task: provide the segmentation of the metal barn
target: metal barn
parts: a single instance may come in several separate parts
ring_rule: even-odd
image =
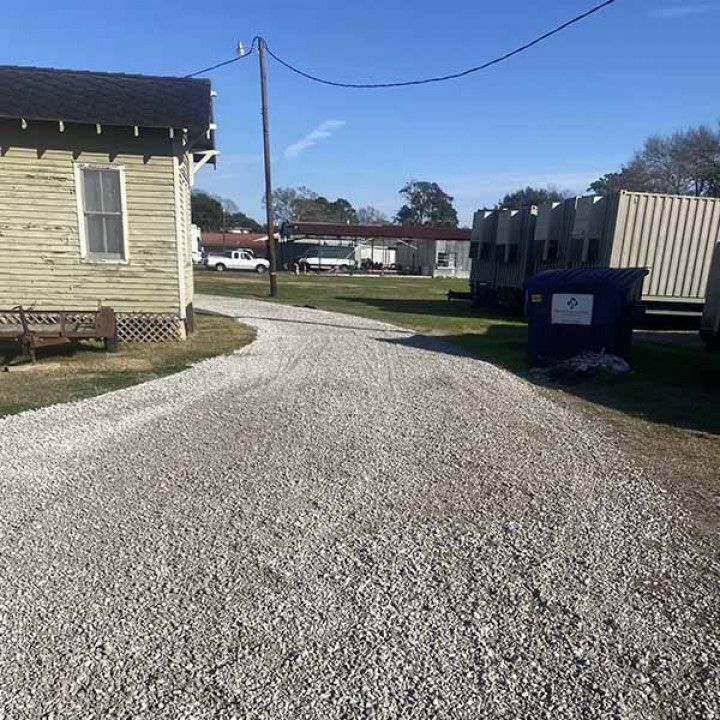
[[[396,263],[399,272],[436,277],[448,277],[469,278],[471,265],[470,256],[470,243],[463,240],[412,239],[398,241],[396,248]]]

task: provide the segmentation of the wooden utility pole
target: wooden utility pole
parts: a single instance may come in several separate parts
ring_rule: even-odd
[[[266,218],[268,235],[268,258],[270,265],[269,273],[270,283],[270,296],[275,297],[277,293],[277,242],[275,237],[273,213],[271,171],[271,158],[269,138],[269,130],[265,52],[265,41],[261,36],[258,40],[258,48],[261,90],[264,154]]]

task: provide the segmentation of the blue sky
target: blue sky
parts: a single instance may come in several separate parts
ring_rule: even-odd
[[[308,83],[268,59],[274,185],[305,185],[332,198],[343,195],[357,206],[371,204],[392,215],[400,204],[398,189],[410,178],[438,181],[455,198],[462,222],[469,223],[473,211],[523,184],[554,184],[577,192],[602,173],[616,169],[649,134],[720,120],[718,85],[720,58],[716,46],[720,17],[720,0],[619,0],[613,6],[542,45],[495,68],[447,84],[396,90],[342,90]],[[0,28],[1,63],[163,74],[185,74],[232,56],[236,43],[262,33],[275,52],[302,68],[329,78],[361,82],[407,79],[455,71],[498,55],[591,6],[596,0],[366,0],[240,1],[132,0],[112,4],[67,1],[6,3]],[[217,170],[203,169],[197,186],[233,199],[243,211],[262,217],[262,151],[257,60],[255,56],[210,74],[217,92],[218,147],[222,153]]]

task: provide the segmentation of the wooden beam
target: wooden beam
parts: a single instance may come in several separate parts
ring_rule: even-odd
[[[191,179],[194,184],[194,178],[197,172],[208,162],[220,153],[216,150],[208,150],[196,154],[201,154],[201,158],[198,162],[192,161],[191,168]]]

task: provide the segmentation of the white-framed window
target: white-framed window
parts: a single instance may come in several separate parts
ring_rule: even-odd
[[[124,263],[128,261],[128,233],[124,167],[99,164],[76,163],[74,167],[81,252],[82,258],[90,262],[119,262]]]

